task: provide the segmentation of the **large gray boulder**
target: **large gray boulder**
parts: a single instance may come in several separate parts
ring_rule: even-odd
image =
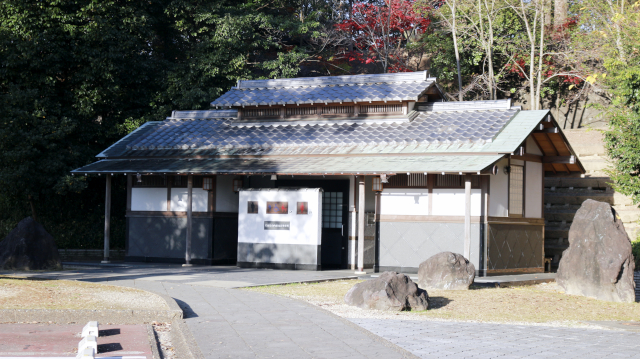
[[[635,302],[634,266],[635,267],[631,244],[622,222],[609,204],[588,199],[582,205],[575,216],[569,232],[569,248],[564,251],[557,273],[556,281],[568,294],[581,295],[608,301],[621,302]]]
[[[428,295],[426,291],[420,288],[406,275],[395,272],[384,272],[379,277],[362,282],[355,285],[349,290],[345,296],[345,302],[349,305],[356,306],[365,309],[372,309],[393,311],[414,310],[428,310]]]
[[[30,217],[26,217],[0,242],[0,269],[11,270],[44,270],[61,269],[62,267],[57,247],[52,236],[46,232],[42,225],[37,222]]]
[[[467,290],[473,282],[475,277],[475,268],[473,264],[466,259],[462,255],[450,252],[441,252],[429,258],[419,265],[418,276],[418,287],[426,289],[463,290]]]

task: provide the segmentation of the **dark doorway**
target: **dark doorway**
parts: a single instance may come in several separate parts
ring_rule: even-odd
[[[349,180],[277,180],[275,186],[279,188],[286,187],[317,188],[323,188],[322,215],[321,262],[321,269],[340,269],[347,268],[347,260],[348,252],[347,248],[348,240],[348,206],[349,184]]]

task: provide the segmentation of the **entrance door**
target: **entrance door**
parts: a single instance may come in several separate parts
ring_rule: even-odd
[[[321,253],[320,264],[322,269],[334,269],[347,268],[347,261],[348,251],[347,247],[348,239],[348,204],[349,184],[349,180],[276,180],[276,187],[323,188],[322,212]]]

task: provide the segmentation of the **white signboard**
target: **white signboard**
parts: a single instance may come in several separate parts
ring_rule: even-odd
[[[321,189],[315,188],[289,189],[241,189],[239,196],[238,242],[251,243],[297,244],[304,245],[321,245],[321,213],[322,193]]]

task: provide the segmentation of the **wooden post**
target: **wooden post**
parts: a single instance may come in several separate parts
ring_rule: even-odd
[[[464,229],[465,233],[464,238],[464,255],[466,259],[470,261],[470,257],[471,227],[471,175],[466,173],[465,178],[465,216]]]
[[[110,222],[111,200],[111,174],[107,174],[106,177],[105,207],[105,216],[104,239],[104,260],[100,263],[110,263],[109,257],[110,253]]]
[[[193,175],[188,175],[188,190],[187,213],[187,227],[186,232],[185,261],[186,263],[182,266],[191,266],[190,259],[191,261],[191,251],[192,229],[192,199],[193,179]]]
[[[358,199],[358,252],[357,254],[358,260],[357,266],[358,268],[358,273],[363,273],[364,261],[364,240],[365,218],[365,176],[359,176],[358,179],[359,188]]]

